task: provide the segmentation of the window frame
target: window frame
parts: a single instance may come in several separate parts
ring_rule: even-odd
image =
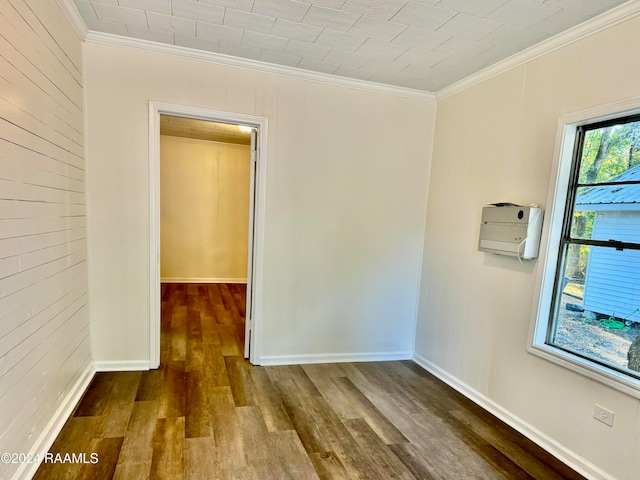
[[[549,330],[553,324],[553,313],[558,269],[563,268],[564,261],[560,254],[563,250],[563,237],[566,229],[570,229],[575,200],[576,184],[579,172],[574,163],[579,161],[582,146],[578,141],[580,127],[596,128],[640,114],[640,98],[634,100],[607,105],[563,116],[559,119],[549,193],[547,201],[548,207],[542,234],[540,258],[543,264],[538,268],[528,347],[528,352],[626,393],[636,398],[640,398],[640,378],[636,378],[585,357],[546,343]],[[571,209],[565,208],[571,201]],[[570,188],[574,189],[569,197]]]

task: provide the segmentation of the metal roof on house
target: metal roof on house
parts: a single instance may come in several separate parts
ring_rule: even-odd
[[[597,186],[586,188],[583,192],[579,194],[576,200],[576,210],[588,210],[592,211],[602,209],[613,210],[612,206],[624,206],[623,210],[640,210],[640,183],[636,184],[607,186]],[[608,181],[640,181],[640,165],[623,172]],[[581,206],[589,206],[589,208],[578,208]],[[636,204],[637,208],[633,206]],[[600,206],[605,208],[598,208]]]

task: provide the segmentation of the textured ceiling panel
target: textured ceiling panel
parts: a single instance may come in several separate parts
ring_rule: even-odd
[[[275,0],[74,0],[89,30],[143,39],[357,79],[434,92],[541,41],[626,2],[624,0],[319,0],[315,1]]]
[[[249,145],[251,140],[251,133],[240,130],[239,125],[221,123],[184,117],[165,115],[160,115],[160,134],[164,135],[219,142]]]

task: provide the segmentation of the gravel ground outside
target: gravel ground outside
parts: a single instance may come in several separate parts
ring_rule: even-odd
[[[587,318],[580,312],[571,311],[567,309],[567,303],[582,307],[582,300],[564,293],[555,338],[556,344],[571,351],[596,359],[600,359],[624,368],[628,367],[627,353],[631,343],[640,333],[640,325],[636,323],[620,329],[608,327],[605,321]]]

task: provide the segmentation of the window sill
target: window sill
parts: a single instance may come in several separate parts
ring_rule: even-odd
[[[624,374],[608,368],[604,366],[552,346],[546,345],[533,344],[527,350],[532,354],[568,369],[636,398],[640,399],[640,380],[635,379]]]

